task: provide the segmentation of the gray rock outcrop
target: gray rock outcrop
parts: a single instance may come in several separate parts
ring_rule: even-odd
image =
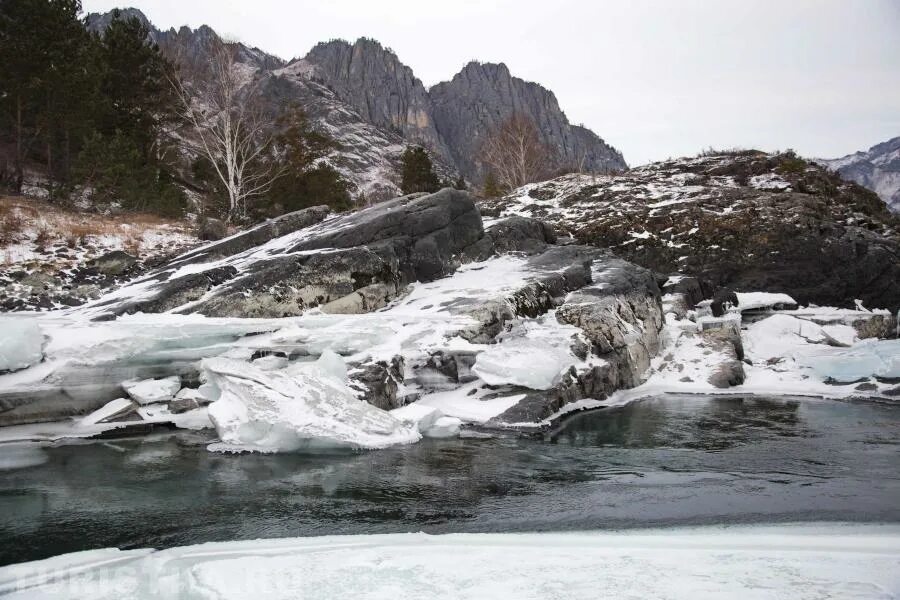
[[[331,312],[367,312],[385,305],[412,281],[430,281],[454,272],[459,254],[483,238],[482,220],[470,193],[447,189],[431,195],[416,194],[385,202],[359,212],[342,215],[323,221],[328,208],[314,207],[279,217],[237,236],[189,252],[132,284],[136,293],[121,292],[114,298],[99,302],[87,309],[99,319],[135,312],[192,312],[221,317],[280,317],[298,315],[318,305]]]
[[[505,198],[483,202],[494,213],[522,215],[545,220],[582,243],[610,249],[622,258],[661,273],[676,273],[700,278],[706,287],[704,295],[711,295],[715,289],[728,288],[736,292],[767,291],[787,293],[801,305],[853,307],[858,298],[869,308],[900,309],[900,222],[875,194],[791,153],[770,154],[748,150],[669,160],[640,167],[612,177],[571,174],[511,193]]]
[[[435,85],[429,91],[434,108],[434,116],[438,130],[450,148],[456,165],[468,177],[480,181],[481,169],[477,156],[485,136],[515,114],[523,115],[531,119],[539,130],[542,141],[558,155],[558,166],[591,172],[604,172],[624,170],[627,166],[621,154],[588,129],[570,124],[553,93],[542,86],[512,76],[505,64],[471,62],[449,81]]]

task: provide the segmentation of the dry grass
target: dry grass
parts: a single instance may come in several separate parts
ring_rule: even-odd
[[[80,212],[37,200],[15,197],[0,197],[0,263],[11,264],[10,246],[22,243],[32,245],[38,248],[46,248],[58,243],[74,249],[103,241],[116,240],[116,245],[136,256],[140,255],[144,234],[151,231],[190,234],[192,230],[190,224],[184,221],[166,219],[157,215],[138,213],[107,215]]]
[[[17,242],[21,235],[25,224],[25,219],[15,211],[0,209],[0,245],[6,245]]]
[[[74,211],[38,200],[9,197],[0,197],[0,235],[21,235],[27,227],[35,228],[45,236],[45,241],[64,239],[82,242],[90,236],[116,235],[121,236],[128,231],[127,237],[139,236],[144,230],[165,227],[175,230],[190,231],[190,226],[186,221],[169,220],[157,215],[142,213],[131,213],[115,215],[101,215]]]

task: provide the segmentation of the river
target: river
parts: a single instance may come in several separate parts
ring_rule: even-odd
[[[423,531],[432,533],[455,532],[556,531],[728,523],[766,523],[808,521],[900,522],[900,405],[783,399],[668,396],[573,416],[545,436],[495,435],[436,440],[381,451],[324,455],[222,455],[205,450],[213,433],[175,432],[139,438],[25,449],[0,446],[0,453],[25,452],[33,465],[0,473],[0,566],[74,551],[106,547],[167,547],[213,541],[295,536]]]

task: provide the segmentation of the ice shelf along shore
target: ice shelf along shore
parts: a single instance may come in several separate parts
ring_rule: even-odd
[[[828,398],[877,397],[889,400],[897,395],[896,378],[900,377],[900,340],[879,338],[893,317],[885,312],[814,307],[801,308],[786,294],[740,293],[714,318],[709,300],[688,307],[682,293],[660,293],[651,273],[587,248],[557,247],[537,257],[504,255],[462,265],[450,276],[408,286],[403,295],[379,309],[363,314],[333,314],[314,308],[297,317],[261,319],[214,317],[168,313],[123,315],[108,321],[93,321],[91,311],[0,316],[3,346],[0,380],[0,425],[0,441],[51,441],[92,436],[137,425],[215,428],[220,438],[211,451],[313,451],[330,448],[371,449],[454,435],[467,425],[508,429],[546,427],[569,411],[613,405],[666,393],[797,395]],[[686,277],[671,277],[662,289],[686,285]]]
[[[0,568],[0,595],[12,599],[156,598],[293,600],[297,598],[424,599],[435,598],[482,599],[606,598],[679,599],[727,598],[772,599],[789,597],[795,600],[831,598],[876,600],[895,597],[900,590],[900,526],[847,524],[774,525],[607,532],[510,534],[402,534],[322,537],[214,543],[163,550],[95,550]]]

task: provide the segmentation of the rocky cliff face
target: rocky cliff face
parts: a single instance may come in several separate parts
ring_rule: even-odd
[[[613,250],[618,255],[657,272],[698,276],[711,284],[707,292],[723,287],[744,291],[788,292],[800,303],[852,307],[858,298],[870,307],[900,309],[900,222],[872,192],[791,154],[769,154],[747,151],[673,160],[643,166],[617,176],[568,175],[548,182],[526,186],[502,199],[485,203],[483,209],[501,214],[535,217],[554,222],[560,234],[570,234],[577,240]]]
[[[505,64],[471,62],[450,81],[433,86],[430,91],[438,129],[452,150],[454,161],[468,177],[477,177],[480,173],[480,166],[477,159],[478,149],[487,134],[514,114],[522,114],[532,119],[539,129],[544,143],[555,150],[559,157],[560,166],[595,172],[623,171],[627,166],[621,154],[588,129],[571,125],[562,111],[554,94],[541,86],[512,76]]]
[[[430,149],[442,160],[452,163],[452,155],[435,127],[431,100],[425,88],[409,67],[400,62],[396,55],[373,40],[361,38],[352,45],[340,39],[315,46],[301,62],[311,66],[310,78],[326,83],[340,100],[350,105],[369,123],[397,132],[407,140]]]
[[[194,30],[184,25],[178,29],[161,30],[156,28],[140,10],[133,8],[124,8],[119,11],[119,18],[124,19],[136,18],[150,30],[150,39],[165,52],[173,53],[177,50],[194,60],[204,60],[209,40],[218,38],[218,34],[210,27],[203,25]],[[286,64],[284,60],[254,47],[239,44],[240,52],[239,61],[261,70],[268,70],[280,68]],[[115,17],[114,11],[105,13],[90,13],[85,18],[85,25],[88,30],[102,34]]]
[[[821,163],[838,172],[844,179],[855,182],[875,192],[888,206],[893,212],[900,212],[900,136],[872,147],[867,151],[861,151],[841,158],[828,160],[820,160]]]
[[[273,106],[295,103],[303,107],[321,129],[330,134],[342,147],[328,159],[356,188],[357,194],[371,203],[400,195],[395,174],[400,153],[407,144],[421,145],[431,152],[438,174],[449,179],[461,175],[471,182],[479,182],[482,174],[474,157],[485,134],[514,113],[524,113],[538,125],[545,143],[557,151],[561,166],[601,172],[627,168],[621,155],[590,130],[569,123],[552,92],[538,85],[511,76],[506,66],[472,63],[452,80],[427,90],[413,72],[391,51],[376,41],[362,38],[353,44],[338,40],[316,45],[306,56],[288,63],[259,49],[239,44],[240,61],[256,78],[265,78],[267,96]],[[138,9],[123,9],[122,18],[136,17],[151,28],[150,36],[167,53],[181,52],[198,61],[204,60],[205,41],[218,35],[209,27],[171,29],[166,31],[157,30]],[[86,25],[94,31],[103,31],[113,17],[108,13],[88,15]]]

